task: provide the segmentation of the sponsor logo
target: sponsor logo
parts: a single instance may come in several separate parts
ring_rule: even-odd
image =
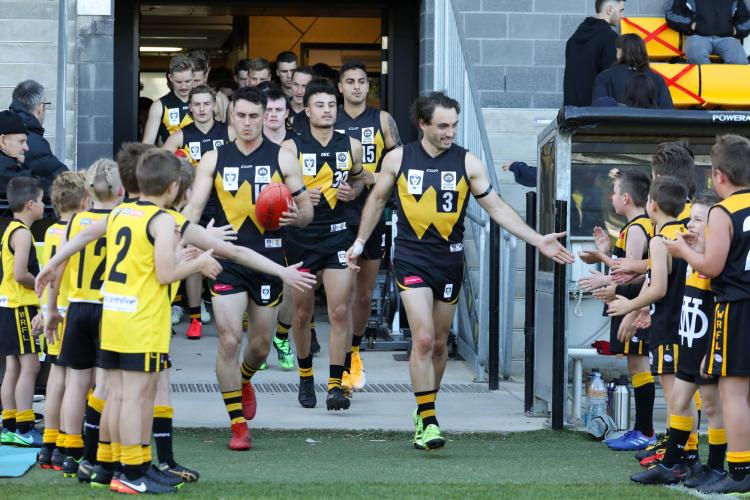
[[[234,289],[232,285],[228,284],[219,283],[215,283],[213,286],[213,291],[218,293],[222,292],[231,291]]]
[[[667,363],[669,363],[673,361],[673,357],[669,354],[664,354],[664,361]]]
[[[308,176],[315,176],[317,173],[317,156],[314,154],[302,154],[302,161],[303,175]]]
[[[239,189],[239,169],[236,167],[226,167],[223,172],[222,178],[223,188],[226,191],[235,191]]]
[[[168,122],[170,126],[176,126],[180,124],[180,112],[179,108],[168,108]]]
[[[103,296],[103,308],[104,310],[120,312],[133,313],[137,311],[138,307],[138,299],[137,297],[104,293]]]
[[[681,344],[685,345],[689,348],[693,348],[693,342],[703,338],[709,328],[707,315],[700,309],[703,303],[703,299],[693,298],[685,296],[683,299],[683,305],[681,311],[679,334],[681,338]]]
[[[345,170],[349,168],[349,152],[336,152],[336,168],[340,170]]]
[[[374,127],[366,127],[361,129],[361,144],[374,144]]]
[[[408,194],[417,195],[423,194],[423,183],[424,171],[420,170],[408,169]]]
[[[261,299],[264,300],[269,300],[271,295],[271,289],[270,285],[262,285],[260,288]]]
[[[750,122],[750,115],[733,114],[723,113],[712,113],[712,122]]]
[[[455,191],[457,182],[456,179],[456,173],[451,171],[447,172],[441,172],[441,191]]]
[[[346,227],[346,222],[341,222],[343,223],[332,224],[331,227],[331,232],[339,232],[345,230],[347,226]]]
[[[79,222],[80,225],[88,225],[92,224],[92,219],[90,218],[81,218]]]
[[[224,145],[224,141],[221,139],[216,139],[214,140],[213,141],[213,148],[216,149]]]
[[[255,184],[267,184],[271,182],[271,176],[270,172],[271,170],[270,166],[257,166],[255,170]]]
[[[650,350],[649,353],[649,364],[652,365],[654,364],[653,355],[653,354]]]
[[[341,129],[335,129],[335,132],[342,134],[345,134],[346,132],[345,130]]]
[[[717,354],[714,355],[714,360],[718,363],[722,363],[723,359],[721,355],[717,353]]]
[[[451,283],[449,283],[445,285],[443,298],[447,299],[451,298],[453,293],[453,289],[454,285]]]
[[[121,214],[136,217],[141,217],[145,214],[140,210],[128,207],[124,207],[126,208],[121,209]]]
[[[202,156],[201,151],[201,144],[198,142],[190,142],[188,146],[189,146],[189,150],[191,158],[195,160],[200,160]]]
[[[320,154],[321,158],[327,158],[331,157],[331,153],[329,152],[321,152]]]
[[[450,247],[450,252],[454,253],[457,252],[461,252],[463,249],[463,245],[462,243],[459,243],[455,244],[451,244]]]
[[[426,169],[426,172],[429,173],[437,173],[438,171],[438,169]]]
[[[337,253],[338,259],[341,264],[346,264],[346,252],[344,251],[338,251]]]
[[[417,276],[405,276],[404,279],[404,285],[408,286],[411,285],[424,283],[424,281],[421,277]]]
[[[280,238],[276,239],[265,239],[265,248],[281,248],[282,244],[282,240]]]

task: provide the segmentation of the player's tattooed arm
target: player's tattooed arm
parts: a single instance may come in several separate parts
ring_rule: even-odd
[[[384,141],[385,149],[389,151],[402,145],[402,143],[396,122],[392,115],[385,111],[381,111],[381,127],[384,131]]]
[[[193,186],[193,193],[190,202],[181,212],[190,222],[195,223],[199,221],[207,203],[211,193],[213,182],[213,176],[215,171],[217,158],[217,150],[212,150],[203,155],[196,170],[196,174]]]
[[[356,139],[350,138],[352,157],[352,165],[349,177],[349,185],[354,191],[354,199],[361,194],[365,187],[373,185],[375,180],[373,174],[363,168],[362,162],[363,156],[363,149],[361,143]]]

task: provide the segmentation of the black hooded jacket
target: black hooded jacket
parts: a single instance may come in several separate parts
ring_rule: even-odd
[[[19,164],[16,158],[13,158],[0,151],[0,199],[5,200],[7,199],[7,186],[12,178],[21,176],[28,177],[32,175],[30,170],[27,166]]]
[[[44,137],[44,129],[38,119],[21,103],[17,101],[13,101],[9,109],[17,114],[22,120],[28,131],[28,145],[29,149],[25,156],[24,166],[30,170],[32,174],[42,180],[46,198],[50,196],[52,182],[61,173],[68,170],[67,166],[58,160],[52,152],[49,143]],[[64,140],[62,137],[58,140]]]
[[[729,37],[735,36],[739,38],[744,38],[750,34],[750,13],[744,0],[674,0],[671,9],[666,12],[665,17],[668,25],[675,30],[690,35]],[[696,29],[692,29],[692,23],[696,23]]]
[[[581,24],[567,42],[566,47],[566,62],[564,76],[564,106],[590,106],[592,102],[592,93],[594,81],[597,75],[614,64],[616,60],[616,54],[615,41],[618,36],[609,23],[598,18],[588,17]]]

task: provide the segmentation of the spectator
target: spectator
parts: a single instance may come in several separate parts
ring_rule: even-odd
[[[0,198],[5,199],[8,182],[14,177],[22,176],[27,177],[31,177],[31,170],[24,165],[25,158],[25,154],[29,149],[27,142],[28,132],[19,116],[8,110],[0,112]]]
[[[750,34],[750,13],[744,0],[673,0],[672,8],[665,13],[667,23],[672,29],[688,35],[684,47],[688,64],[710,64],[710,54],[718,54],[724,62],[730,64],[748,64],[747,55],[739,40]]]
[[[624,0],[595,0],[596,15],[585,19],[566,43],[566,62],[564,76],[564,106],[590,106],[592,102],[592,92],[594,81],[599,73],[613,65],[616,60],[615,41],[618,35],[612,28],[618,26],[624,11]]]
[[[519,161],[509,161],[501,166],[503,171],[510,171],[514,174],[515,182],[527,187],[536,187],[537,183],[537,168],[526,164],[525,162]]]
[[[650,69],[645,43],[640,37],[634,34],[628,34],[617,37],[616,48],[617,64],[599,74],[595,79],[592,97],[593,101],[606,96],[612,97],[618,101],[632,107],[639,107],[671,109],[673,106],[671,96],[664,80],[661,76]],[[628,102],[623,101],[628,88]]]
[[[49,143],[44,137],[44,131],[43,124],[48,104],[45,100],[43,86],[34,80],[27,80],[18,84],[12,94],[12,102],[9,109],[18,115],[28,131],[28,152],[25,156],[24,164],[34,176],[38,177],[42,182],[46,198],[48,198],[51,190],[52,183],[59,174],[69,169],[53,155]],[[65,138],[58,138],[59,141]]]

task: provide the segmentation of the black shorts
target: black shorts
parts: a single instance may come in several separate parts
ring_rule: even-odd
[[[747,328],[750,323],[750,301],[716,303],[715,305],[714,322],[711,340],[707,355],[707,372],[712,375],[721,376],[733,376],[746,377],[750,376],[750,333]]]
[[[339,244],[331,246],[325,246],[323,243],[320,247],[313,249],[308,249],[297,246],[291,242],[287,242],[285,250],[288,264],[303,263],[299,271],[305,271],[314,274],[324,269],[347,269],[346,253],[355,239],[352,237],[345,240],[340,240]]]
[[[364,245],[361,258],[367,260],[380,260],[385,256],[386,242],[386,227],[385,222],[381,220],[376,227]],[[352,230],[356,235],[358,231],[358,226],[352,226]]]
[[[701,375],[700,368],[707,351],[707,340],[708,334],[705,334],[702,338],[686,340],[682,333],[681,334],[679,349],[679,362],[676,376],[682,380],[693,383],[700,383]]]
[[[464,269],[463,264],[454,266],[432,266],[415,263],[400,259],[394,261],[394,270],[398,286],[401,291],[420,288],[428,288],[432,290],[434,299],[453,304],[459,300],[459,293],[462,285]]]
[[[100,334],[102,310],[102,305],[97,303],[79,302],[70,302],[65,319],[64,339],[58,360],[58,364],[77,370],[91,369],[97,366],[97,355],[100,343]]]
[[[231,295],[246,292],[249,298],[258,305],[273,307],[280,303],[283,295],[283,283],[280,279],[270,275],[257,272],[235,264],[224,262],[222,271],[211,285],[211,295]]]
[[[653,347],[649,353],[649,359],[652,375],[661,375],[676,374],[679,361],[680,352],[678,344],[663,344]]]
[[[677,372],[675,375],[676,378],[686,382],[695,384],[699,386],[714,385],[718,383],[718,377],[711,375],[707,376],[703,374],[689,374],[684,372],[681,368],[682,361],[680,361],[680,366],[678,366]]]
[[[624,344],[618,340],[618,332],[623,316],[611,317],[610,330],[610,352],[614,354],[622,354],[630,356],[647,356],[649,352],[648,334],[648,330],[637,330],[635,336],[630,339],[630,341]]]
[[[39,338],[32,335],[31,321],[38,312],[37,306],[24,306],[16,308],[12,308],[0,307],[0,355],[21,355],[39,353],[40,349]]]
[[[152,373],[168,370],[171,366],[171,361],[168,353],[122,353],[106,350],[100,350],[98,357],[98,366],[104,369],[117,369],[129,371],[138,371]]]

